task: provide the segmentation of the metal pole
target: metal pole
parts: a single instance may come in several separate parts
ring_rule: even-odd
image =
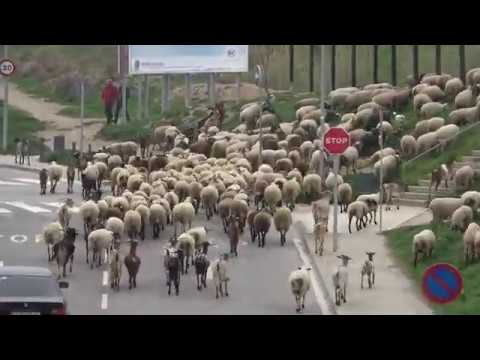
[[[352,87],[356,87],[357,80],[356,77],[356,62],[357,58],[356,53],[356,45],[351,45],[351,63]]]
[[[380,205],[379,212],[379,228],[381,233],[383,230],[383,136],[384,138],[382,122],[383,122],[383,112],[381,109],[379,118],[380,122],[380,132],[379,136],[380,154],[380,164],[379,181],[380,185],[379,194],[379,203],[380,201],[379,207]]]
[[[144,117],[150,122],[149,106],[150,102],[150,92],[149,79],[150,79],[146,74],[144,78],[145,89],[144,94],[145,94],[144,105]]]
[[[191,75],[189,74],[185,74],[185,107],[188,108],[191,106]]]
[[[309,55],[310,59],[309,70],[309,89],[312,94],[314,91],[314,45],[310,45],[310,51]]]
[[[289,54],[290,60],[289,73],[290,87],[290,91],[293,91],[294,83],[294,45],[289,45]]]
[[[121,45],[117,45],[117,71],[120,76],[121,74]]]
[[[338,249],[338,188],[337,184],[335,184],[333,193],[334,209],[333,228],[334,226],[333,233],[333,252],[336,252]],[[334,170],[335,180],[337,183],[337,179],[339,168],[340,156],[336,155],[334,157]]]
[[[3,150],[6,150],[8,145],[7,143],[8,141],[7,132],[8,134],[8,109],[9,81],[8,76],[4,76],[4,94],[3,115]],[[4,45],[4,57],[8,59],[8,45]]]
[[[82,155],[84,152],[84,106],[85,98],[84,79],[82,79],[80,85],[81,89],[80,94],[81,99],[80,114],[81,127],[80,132],[80,151]]]
[[[212,106],[215,102],[216,93],[215,82],[215,75],[214,73],[210,73],[209,76],[209,99]]]
[[[138,121],[143,120],[143,116],[142,94],[142,83],[140,79],[139,80],[137,83],[137,87],[138,91],[137,96],[138,94],[138,100],[137,115],[137,119]]]
[[[373,45],[373,81],[374,83],[378,83],[378,45]]]
[[[331,62],[331,76],[332,90],[334,90],[336,86],[336,45],[332,45]]]
[[[239,104],[241,99],[241,75],[239,72],[236,77],[236,83],[237,93],[237,97],[236,101],[238,105]]]
[[[463,83],[465,84],[466,69],[465,54],[465,45],[459,45],[459,57],[460,77]]]
[[[325,106],[326,84],[326,66],[325,68],[326,63],[325,59],[326,55],[326,49],[325,45],[321,45],[321,49],[320,69],[321,73],[321,104],[320,102],[321,110],[320,122],[321,130],[320,138],[321,140],[321,152],[319,168],[320,172],[320,175],[322,182],[326,179],[323,179],[324,175],[324,154],[323,133],[325,121]],[[320,185],[320,190],[322,187]]]

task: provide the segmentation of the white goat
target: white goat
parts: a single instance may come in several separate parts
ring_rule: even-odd
[[[376,254],[373,252],[367,252],[368,260],[366,260],[362,267],[361,272],[361,286],[362,290],[364,288],[363,286],[364,276],[367,276],[369,288],[371,289],[374,284],[375,280],[375,269],[373,261],[373,256]]]
[[[337,306],[341,306],[341,302],[343,299],[343,303],[347,303],[346,296],[346,291],[348,283],[348,271],[347,269],[348,263],[351,258],[345,255],[337,256],[337,257],[342,260],[342,264],[338,266],[333,275],[332,276],[333,283],[335,291],[335,301]]]

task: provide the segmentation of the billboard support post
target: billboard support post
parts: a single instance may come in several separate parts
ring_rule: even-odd
[[[191,106],[191,75],[189,74],[185,74],[185,107],[187,108]]]
[[[168,112],[169,104],[169,75],[167,74],[166,73],[163,77],[163,82],[162,101],[162,113],[165,113],[167,110]]]
[[[143,114],[142,95],[143,97],[142,90],[142,83],[143,82],[139,81],[137,83],[137,92],[138,100],[137,115],[137,119],[140,120],[138,121],[143,120]]]
[[[212,105],[215,103],[216,99],[216,93],[215,78],[215,74],[213,73],[209,73],[209,100]]]
[[[80,151],[82,155],[84,152],[84,113],[85,93],[84,80],[82,77],[80,85],[81,102],[80,107],[80,120],[81,124],[80,135]]]
[[[241,75],[239,72],[236,77],[236,83],[237,97],[237,101],[236,99],[237,104],[240,104],[241,96]]]
[[[144,80],[144,84],[145,88],[144,93],[144,117],[150,122],[149,106],[150,96],[150,92],[149,79],[148,75],[145,75]]]
[[[8,140],[7,136],[8,132],[8,117],[9,85],[9,81],[8,76],[4,76],[4,93],[3,114],[3,150],[7,150]],[[8,57],[8,45],[4,45],[4,58],[7,59]]]

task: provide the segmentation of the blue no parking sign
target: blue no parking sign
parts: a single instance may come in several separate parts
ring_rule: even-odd
[[[432,302],[440,304],[446,304],[456,301],[463,291],[463,279],[459,271],[453,266],[449,264],[436,264],[427,269],[424,274],[422,284],[423,291],[426,297]]]

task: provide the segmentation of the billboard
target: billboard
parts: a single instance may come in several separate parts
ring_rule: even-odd
[[[165,74],[223,73],[230,72],[236,73],[241,72],[248,72],[248,45],[129,45],[129,73],[132,75]]]

